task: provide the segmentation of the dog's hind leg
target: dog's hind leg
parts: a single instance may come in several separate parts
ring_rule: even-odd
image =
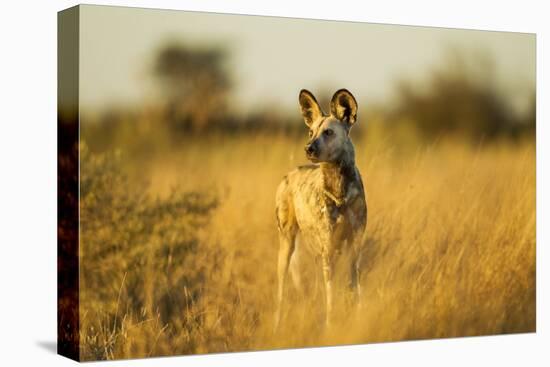
[[[299,236],[296,236],[295,241],[294,239],[295,244],[295,248],[289,264],[289,273],[294,287],[298,293],[303,293],[304,290],[302,282],[302,265],[300,259],[303,254],[300,254],[303,250],[300,243]]]
[[[277,331],[280,321],[282,304],[284,296],[284,291],[290,260],[294,251],[295,245],[295,233],[279,233],[280,245],[278,259],[277,273],[278,281],[277,298],[276,302],[277,302],[274,325],[274,331]]]
[[[295,241],[298,230],[291,194],[289,187],[288,179],[286,177],[278,187],[276,195],[276,215],[279,233],[279,248],[277,270],[278,287],[277,291],[276,308],[274,326],[274,332],[278,329],[281,316],[281,310],[284,294],[285,285],[290,261],[295,248]]]

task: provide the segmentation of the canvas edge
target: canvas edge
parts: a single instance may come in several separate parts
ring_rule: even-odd
[[[57,255],[57,265],[58,269],[57,282],[57,354],[80,362],[79,279],[79,134],[79,41],[80,7],[76,6],[58,12],[57,17],[57,153]]]

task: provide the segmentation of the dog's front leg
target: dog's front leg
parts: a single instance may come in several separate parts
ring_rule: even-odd
[[[363,243],[364,225],[358,219],[354,211],[348,209],[347,216],[350,229],[348,233],[348,243],[351,245],[349,262],[350,288],[353,293],[355,299],[355,303],[360,306],[362,301],[361,294],[361,262]]]
[[[326,305],[325,325],[328,327],[333,323],[333,261],[331,253],[325,252],[322,256],[322,267],[325,287]]]
[[[361,273],[360,265],[361,259],[361,252],[356,247],[352,251],[352,255],[350,258],[350,265],[349,269],[350,275],[350,290],[354,293],[355,303],[360,306],[361,302],[361,283],[360,279]]]

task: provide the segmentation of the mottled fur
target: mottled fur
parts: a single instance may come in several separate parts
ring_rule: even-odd
[[[321,258],[326,298],[326,323],[330,324],[332,318],[333,292],[332,288],[334,264],[339,253],[346,251],[350,256],[350,282],[359,297],[359,262],[362,239],[366,225],[367,215],[366,201],[361,176],[355,164],[354,148],[349,136],[350,127],[356,122],[357,104],[354,97],[344,88],[335,93],[331,101],[330,116],[324,113],[313,95],[304,89],[300,93],[299,100],[304,120],[310,131],[310,139],[305,148],[307,156],[314,164],[299,167],[286,175],[276,191],[276,214],[279,232],[280,244],[278,260],[278,288],[275,330],[279,324],[285,284],[290,262],[296,246],[296,236],[300,233],[301,242],[314,254]]]

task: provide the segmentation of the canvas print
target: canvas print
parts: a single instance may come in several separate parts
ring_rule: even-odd
[[[61,355],[85,361],[261,350],[534,332],[536,325],[536,148],[536,35],[530,34],[118,7],[82,5],[58,13],[58,350]]]

